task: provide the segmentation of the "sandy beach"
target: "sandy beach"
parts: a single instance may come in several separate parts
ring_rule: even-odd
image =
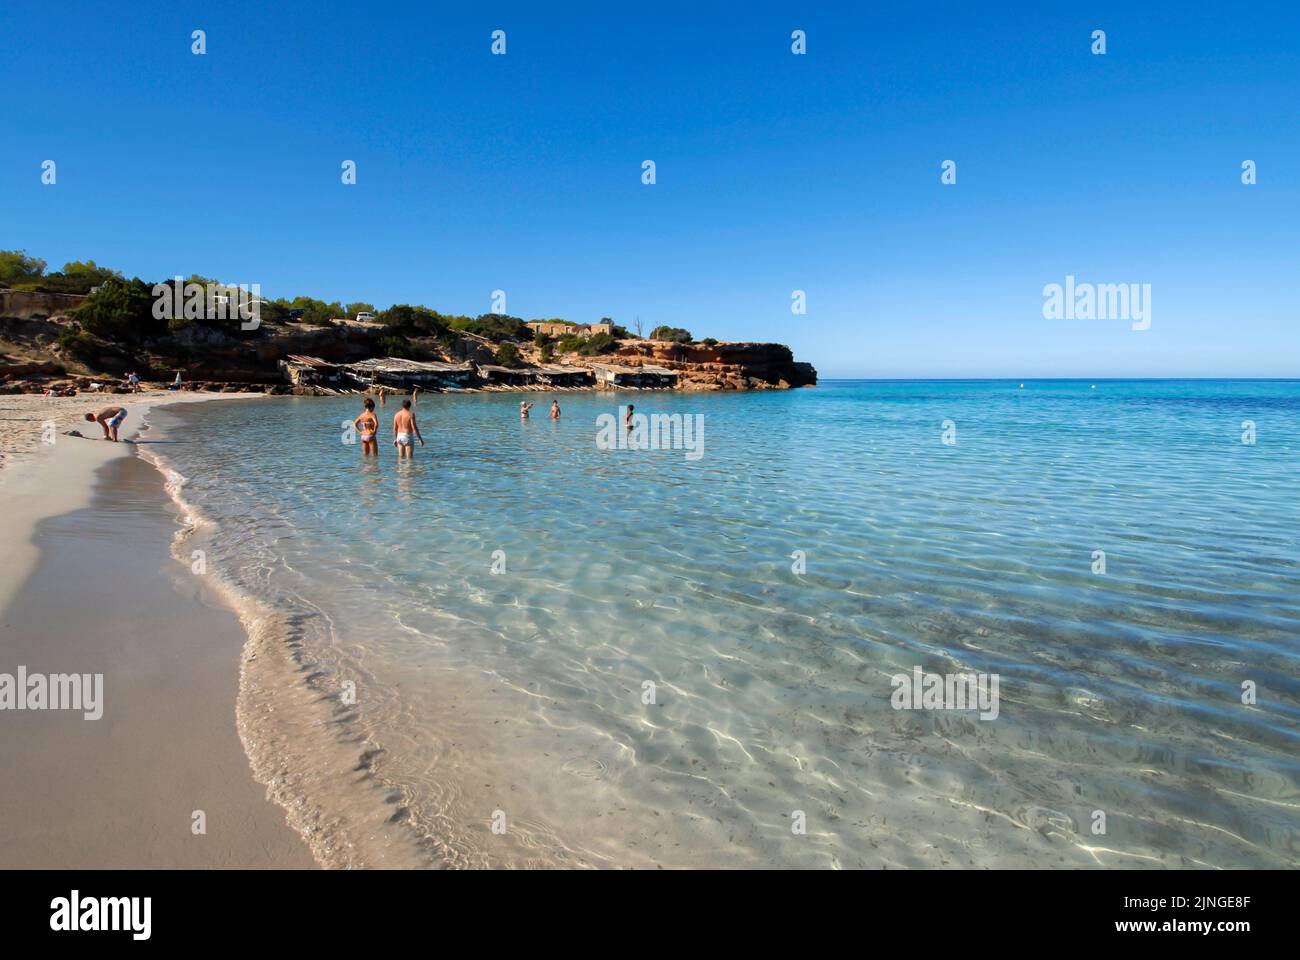
[[[103,442],[100,426],[84,421],[84,413],[117,403],[130,411],[119,435],[122,440],[134,438],[148,410],[160,402],[202,402],[216,398],[212,395],[151,391],[135,395],[88,394],[77,397],[49,397],[28,394],[6,395],[0,398],[0,496],[18,508],[0,512],[0,536],[8,546],[8,561],[0,571],[0,609],[6,608],[15,590],[27,580],[39,556],[39,546],[31,537],[38,521],[83,507],[89,504],[94,471],[112,459],[131,455],[134,449],[130,444]],[[64,436],[73,429],[98,442]]]
[[[102,675],[101,716],[93,720],[74,710],[6,710],[0,717],[0,763],[7,772],[0,790],[0,867],[311,867],[309,850],[253,775],[236,728],[236,701],[244,633],[237,616],[170,555],[179,516],[157,469],[135,454],[135,444],[104,442],[97,424],[84,422],[84,412],[118,402],[130,410],[120,437],[135,438],[151,406],[240,398],[236,395],[154,393],[64,398],[7,395],[0,402],[0,534],[9,551],[0,576],[0,673]],[[91,440],[65,436],[73,428]]]

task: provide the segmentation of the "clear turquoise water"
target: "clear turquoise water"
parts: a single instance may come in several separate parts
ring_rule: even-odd
[[[278,612],[295,670],[277,678],[266,656],[247,667],[264,685],[299,684],[312,695],[247,727],[250,750],[280,774],[281,799],[307,813],[321,858],[357,864],[889,867],[901,866],[1293,866],[1300,862],[1300,500],[1300,382],[956,382],[832,382],[810,390],[745,394],[561,394],[564,418],[517,419],[518,394],[424,396],[416,408],[428,445],[408,464],[392,456],[389,400],[377,465],[340,441],[340,422],[359,413],[359,398],[304,398],[201,405],[154,413],[147,449],[186,479],[179,495],[205,520],[201,535],[212,573],[241,596]],[[1002,703],[996,721],[952,711],[894,711],[890,676],[913,669],[997,673]],[[690,461],[679,451],[598,450],[596,417],[630,400],[641,411],[704,415],[705,455]],[[356,683],[356,704],[335,702],[347,681]],[[1256,423],[1257,443],[1241,443],[1244,420]],[[956,445],[940,441],[945,419],[956,424]],[[1106,574],[1093,573],[1093,551],[1106,551]],[[794,552],[804,551],[806,573],[792,573]],[[1247,680],[1258,702],[1241,703]]]

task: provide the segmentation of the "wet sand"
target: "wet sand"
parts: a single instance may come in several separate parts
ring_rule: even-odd
[[[151,391],[132,395],[86,395],[73,398],[26,395],[0,395],[0,507],[0,542],[6,545],[5,563],[0,565],[0,611],[9,603],[17,589],[27,580],[39,557],[39,543],[33,539],[33,529],[40,520],[84,507],[89,503],[95,470],[110,460],[133,455],[136,448],[126,441],[134,439],[151,408],[161,403],[184,404],[258,396]],[[84,421],[84,413],[116,404],[127,408],[128,415],[119,432],[120,443],[105,442],[100,425]],[[80,438],[67,435],[72,429],[82,433]]]
[[[3,471],[0,488],[5,543],[16,554],[0,581],[0,672],[103,674],[103,716],[88,721],[79,710],[0,710],[0,867],[55,868],[311,867],[315,864],[305,844],[253,776],[235,725],[240,659],[246,636],[236,615],[169,551],[180,518],[157,469],[133,454],[133,446],[60,437],[55,446]],[[127,423],[139,428],[141,409]],[[194,830],[200,810],[205,832]]]

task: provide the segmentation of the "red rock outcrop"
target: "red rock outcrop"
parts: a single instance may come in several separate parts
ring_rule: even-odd
[[[678,344],[666,341],[623,340],[610,362],[656,365],[679,372],[681,388],[689,390],[754,389],[781,389],[811,385],[817,383],[816,370],[809,364],[795,361],[789,346],[773,343],[731,342]]]

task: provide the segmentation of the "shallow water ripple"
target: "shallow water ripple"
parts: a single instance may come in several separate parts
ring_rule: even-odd
[[[457,865],[902,867],[1077,866],[1295,866],[1300,857],[1300,500],[1295,495],[1300,384],[1278,382],[1109,382],[833,383],[812,390],[742,395],[561,395],[564,420],[519,422],[511,395],[424,396],[417,409],[428,444],[414,463],[360,463],[358,448],[340,443],[340,422],[356,415],[355,398],[202,405],[155,413],[155,429],[204,437],[204,444],[158,446],[187,481],[181,496],[211,522],[212,565],[235,588],[273,607],[311,611],[296,636],[327,675],[365,677],[356,706],[328,730],[338,742],[378,745],[363,769],[366,790],[303,775],[300,788],[315,807],[361,821],[382,796],[385,863]],[[597,450],[595,418],[631,398],[639,411],[705,415],[706,454]],[[1000,716],[891,708],[891,675],[922,669],[999,675]],[[1242,420],[1257,421],[1258,443],[1241,443]],[[941,442],[943,421],[956,423],[957,444]],[[1242,704],[1242,683],[1254,684],[1258,702]],[[1093,571],[1095,550],[1105,550],[1105,575]]]

